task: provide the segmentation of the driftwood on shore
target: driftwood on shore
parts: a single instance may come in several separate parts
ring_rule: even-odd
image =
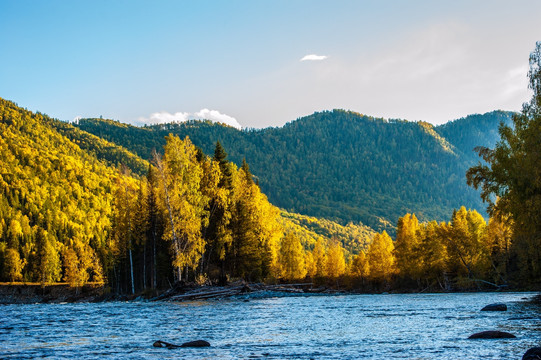
[[[171,289],[165,293],[151,300],[154,301],[160,300],[171,301],[184,301],[203,300],[229,297],[252,293],[252,296],[259,294],[257,293],[272,292],[300,294],[305,293],[324,293],[337,292],[324,287],[318,288],[313,288],[313,283],[283,284],[276,285],[258,284],[250,284],[239,283],[226,286],[206,286],[191,288],[177,288]]]

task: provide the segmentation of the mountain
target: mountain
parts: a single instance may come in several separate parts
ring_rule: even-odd
[[[187,136],[208,155],[213,153],[216,141],[220,141],[232,160],[239,165],[245,157],[262,188],[272,203],[288,211],[330,219],[345,224],[349,222],[361,222],[377,230],[387,230],[392,232],[398,218],[409,212],[415,212],[421,220],[447,220],[454,210],[463,205],[481,211],[485,208],[477,192],[466,185],[465,171],[479,160],[472,148],[479,146],[493,146],[498,139],[497,129],[500,122],[509,122],[513,113],[500,111],[470,116],[439,126],[434,126],[428,123],[381,119],[343,110],[334,110],[315,113],[291,122],[279,128],[241,130],[207,121],[195,121],[139,127],[102,119],[80,119],[76,127],[128,149],[144,159],[149,159],[152,151],[161,149],[165,142],[164,137],[170,133],[183,137]]]
[[[482,146],[493,148],[500,137],[498,131],[499,124],[502,122],[507,125],[511,125],[512,112],[499,111],[495,111],[481,115],[477,114],[468,116],[467,117],[452,121],[436,127],[436,131],[454,145],[457,150],[460,151],[466,160],[476,163],[479,159],[478,155],[474,150],[475,147]]]
[[[77,134],[83,131],[44,115],[28,111],[7,100],[0,98],[0,269],[1,277],[10,278],[6,272],[11,272],[26,281],[38,281],[53,282],[62,280],[60,254],[74,258],[72,264],[76,267],[84,262],[92,276],[92,281],[100,281],[103,277],[103,262],[109,252],[107,243],[113,208],[112,188],[118,171],[99,159],[93,154],[82,149],[77,143],[64,136],[57,128]],[[120,153],[124,152],[117,146],[89,134],[87,138],[95,141],[93,147],[103,147],[102,155],[108,154],[105,149]]]
[[[0,98],[0,281],[19,280],[30,282],[54,283],[62,280],[82,284],[89,281],[100,282],[109,276],[109,283],[113,284],[111,275],[118,276],[121,266],[126,277],[126,245],[118,240],[126,237],[119,235],[121,224],[120,212],[122,205],[118,200],[131,191],[134,198],[141,194],[135,190],[140,182],[132,176],[118,170],[124,164],[130,167],[136,175],[146,175],[149,163],[123,147],[69,124],[40,113],[34,113],[20,107],[10,101]],[[355,254],[366,247],[373,234],[372,230],[361,224],[342,226],[327,220],[310,218],[301,215],[284,213],[277,221],[288,232],[293,232],[306,248],[310,250],[319,238],[328,243],[333,236],[341,242],[349,254]],[[170,274],[167,267],[169,243],[159,241],[157,254],[162,265],[157,271],[163,274]],[[141,265],[145,260],[138,260],[135,253],[136,263]],[[143,251],[138,252],[145,259]],[[160,281],[167,283],[166,277]]]

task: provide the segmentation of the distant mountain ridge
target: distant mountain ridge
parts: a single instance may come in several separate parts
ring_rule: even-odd
[[[238,164],[246,158],[262,189],[272,203],[288,211],[334,220],[342,223],[361,222],[377,230],[393,230],[398,218],[409,212],[415,212],[423,220],[443,220],[449,218],[453,210],[462,206],[483,211],[485,207],[476,191],[466,186],[465,171],[479,160],[473,148],[477,146],[493,147],[499,138],[497,130],[500,122],[509,123],[512,112],[496,111],[480,115],[473,115],[438,126],[427,123],[376,118],[349,111],[335,110],[315,113],[291,122],[282,127],[240,131],[234,128],[204,121],[137,127],[103,119],[81,119],[75,126],[125,148],[145,159],[149,158],[153,149],[160,150],[165,142],[164,137],[170,133],[183,137],[187,136],[207,154],[212,154],[216,141],[220,141],[229,154],[229,158]]]

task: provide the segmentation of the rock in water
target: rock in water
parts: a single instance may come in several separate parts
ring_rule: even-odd
[[[481,311],[507,311],[507,305],[502,303],[496,303],[494,304],[490,304],[484,307]]]
[[[517,338],[514,335],[507,332],[499,331],[482,331],[484,332],[475,333],[468,337],[468,339],[491,339],[510,338]]]
[[[528,350],[527,350],[525,354],[523,355],[522,360],[540,360],[541,358],[541,347],[535,347]]]
[[[197,340],[195,341],[187,342],[182,344],[181,347],[209,347],[210,345],[210,343],[206,341],[202,340]]]
[[[159,340],[153,343],[154,348],[155,347],[165,347],[169,349],[176,348],[182,347],[181,346],[169,343]]]

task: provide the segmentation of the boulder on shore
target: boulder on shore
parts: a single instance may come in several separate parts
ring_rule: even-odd
[[[495,304],[490,304],[481,309],[481,311],[507,311],[507,305],[503,303],[493,303]]]
[[[501,331],[481,331],[483,332],[475,333],[468,337],[468,339],[491,339],[510,338],[516,338],[516,336],[510,333]]]
[[[527,350],[525,354],[523,355],[522,360],[540,360],[541,358],[541,347],[535,347],[528,350]]]

